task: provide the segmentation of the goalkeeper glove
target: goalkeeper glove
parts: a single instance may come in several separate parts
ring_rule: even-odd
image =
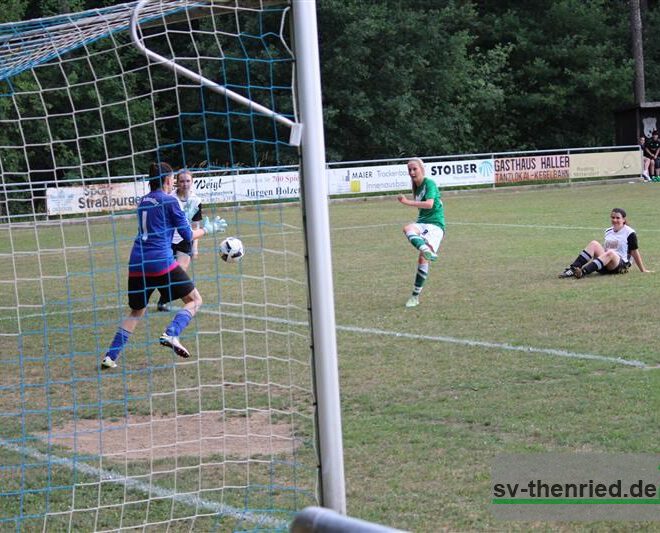
[[[227,225],[226,221],[217,216],[211,221],[208,217],[204,217],[203,223],[202,227],[206,235],[212,234],[216,232],[224,233],[226,231]]]
[[[197,212],[199,208],[199,202],[195,202],[188,200],[184,205],[183,210],[186,217],[188,221],[192,221],[193,217]]]

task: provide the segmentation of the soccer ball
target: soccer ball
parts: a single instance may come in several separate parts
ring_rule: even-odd
[[[242,241],[236,237],[227,237],[220,243],[220,256],[225,262],[232,263],[240,262],[243,258],[244,254],[244,247]]]

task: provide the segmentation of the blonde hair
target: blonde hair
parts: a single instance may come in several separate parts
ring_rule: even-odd
[[[422,171],[422,176],[425,176],[425,171],[423,159],[416,157],[414,158],[409,159],[407,163],[413,162],[417,164]],[[414,195],[416,192],[416,186],[413,180],[411,180],[411,189]]]
[[[408,162],[415,162],[419,165],[422,170],[424,170],[424,163],[422,159],[417,157],[416,157],[409,159]]]

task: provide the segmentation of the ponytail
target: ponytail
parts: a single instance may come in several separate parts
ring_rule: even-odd
[[[150,166],[148,178],[151,192],[162,188],[162,182],[163,178],[173,173],[173,169],[169,164],[164,162],[158,163],[153,162]]]

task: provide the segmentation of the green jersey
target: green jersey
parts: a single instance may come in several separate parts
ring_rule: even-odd
[[[432,224],[438,226],[445,230],[445,221],[443,204],[441,198],[441,193],[434,181],[425,177],[422,183],[419,187],[413,187],[413,194],[416,201],[424,201],[429,199],[433,199],[433,206],[429,209],[419,209],[419,213],[417,223]]]

